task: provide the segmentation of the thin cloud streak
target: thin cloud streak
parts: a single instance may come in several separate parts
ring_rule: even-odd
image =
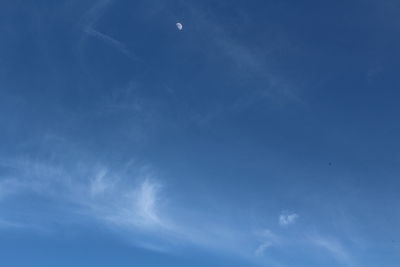
[[[259,257],[264,256],[266,252],[269,248],[274,247],[278,245],[282,242],[281,238],[270,230],[268,229],[266,229],[258,233],[259,236],[262,241],[261,242],[261,243],[254,252],[255,255]]]
[[[103,42],[117,50],[131,59],[136,61],[136,57],[129,50],[124,43],[96,29],[96,24],[104,14],[109,6],[113,3],[113,0],[100,0],[94,5],[93,5],[82,19],[83,30],[86,35],[91,36]],[[83,40],[81,40],[81,47],[83,44]]]
[[[92,6],[83,18],[83,24],[87,27],[92,27],[100,18],[105,12],[108,7],[115,1],[113,0],[99,0]]]
[[[199,35],[207,35],[210,42],[220,53],[233,69],[234,74],[232,79],[239,79],[240,83],[244,83],[244,88],[250,88],[243,97],[228,105],[224,104],[219,109],[207,114],[202,114],[194,119],[201,123],[210,121],[217,117],[223,116],[226,112],[234,112],[245,109],[262,100],[269,101],[278,106],[284,105],[288,103],[294,103],[300,106],[307,106],[307,103],[296,93],[298,85],[296,85],[287,77],[275,73],[271,68],[272,67],[267,61],[268,50],[273,50],[273,44],[269,47],[265,47],[261,50],[255,47],[251,47],[242,42],[229,33],[229,26],[221,24],[207,11],[199,5],[193,3],[187,4],[186,2],[182,3],[190,12],[192,19],[196,21],[197,29]],[[256,80],[259,84],[252,84]]]
[[[331,254],[336,260],[342,263],[347,265],[351,265],[351,260],[350,256],[345,249],[341,243],[337,240],[333,238],[330,238],[324,237],[320,235],[314,235],[309,238],[309,240],[312,244],[325,250]]]
[[[130,51],[126,48],[125,44],[113,38],[90,27],[91,28],[87,28],[85,31],[87,34],[96,38],[115,48],[127,56],[132,59],[136,59],[131,55]]]

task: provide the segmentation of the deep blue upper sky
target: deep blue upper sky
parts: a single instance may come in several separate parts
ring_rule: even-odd
[[[357,0],[337,1],[305,0],[231,1],[93,0],[51,1],[0,1],[0,265],[5,267],[96,266],[175,266],[248,266],[307,267],[313,266],[396,267],[400,261],[400,141],[400,90],[400,24],[398,18],[400,2],[389,0]],[[183,24],[182,32],[176,26],[177,21]]]

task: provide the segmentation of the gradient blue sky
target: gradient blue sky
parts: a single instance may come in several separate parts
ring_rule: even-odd
[[[395,267],[400,263],[400,141],[399,103],[400,35],[400,2],[389,0],[351,0],[343,1],[299,0],[143,1],[113,0],[84,0],[54,1],[14,0],[0,2],[0,265],[5,267],[134,266],[186,266],[308,267],[312,266]],[[183,32],[176,29],[175,22],[184,23]]]

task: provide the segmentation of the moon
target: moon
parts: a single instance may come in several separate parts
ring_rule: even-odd
[[[177,24],[176,22],[176,27],[177,27],[179,31],[183,30],[183,24],[182,24],[178,22]]]

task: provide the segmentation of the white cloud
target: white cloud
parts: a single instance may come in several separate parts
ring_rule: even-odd
[[[136,207],[140,216],[146,221],[150,223],[154,223],[158,224],[160,223],[160,219],[157,213],[157,208],[158,194],[160,189],[160,185],[149,180],[145,180],[141,185],[137,193],[136,200]]]
[[[282,226],[287,226],[295,223],[299,216],[298,214],[294,213],[292,213],[284,212],[280,214],[279,219],[279,224]]]
[[[281,242],[281,238],[270,230],[268,229],[266,229],[258,233],[259,239],[262,240],[261,243],[256,249],[254,253],[256,256],[261,257],[259,256],[264,256],[265,252],[271,247],[279,245]]]
[[[164,252],[193,247],[204,249],[216,253],[225,253],[256,262],[274,262],[273,266],[279,266],[275,251],[283,248],[288,244],[296,243],[296,239],[292,240],[278,231],[266,229],[255,232],[253,226],[235,223],[234,218],[212,212],[201,206],[193,207],[185,203],[174,201],[174,196],[179,190],[170,191],[163,187],[160,179],[151,167],[142,167],[130,162],[127,166],[112,167],[80,161],[76,163],[63,161],[64,167],[47,161],[43,162],[24,160],[9,161],[9,167],[14,170],[7,180],[0,180],[0,194],[3,190],[4,197],[2,204],[7,205],[7,201],[25,201],[13,197],[28,193],[51,199],[57,209],[63,216],[35,216],[23,218],[19,221],[14,221],[4,215],[0,221],[0,227],[11,227],[28,226],[32,229],[42,228],[48,229],[54,222],[68,224],[67,218],[75,223],[96,223],[121,235],[137,246]],[[306,241],[326,250],[343,263],[348,257],[342,245],[336,240],[314,235]],[[291,225],[298,219],[297,213],[282,213],[279,219],[280,225]]]
[[[161,251],[166,251],[176,248],[198,247],[212,251],[222,251],[244,257],[254,257],[255,248],[273,239],[266,231],[255,236],[250,228],[239,227],[231,222],[231,218],[224,218],[219,215],[203,211],[180,203],[176,203],[169,191],[165,191],[159,179],[152,168],[137,166],[130,163],[129,167],[111,168],[98,164],[65,162],[64,167],[58,166],[50,161],[39,162],[35,160],[17,160],[8,162],[14,170],[13,175],[9,181],[3,181],[4,185],[14,184],[16,186],[6,186],[11,190],[13,195],[33,194],[53,200],[59,212],[70,216],[34,216],[30,218],[23,218],[23,222],[28,221],[34,226],[46,228],[54,222],[67,224],[66,217],[75,223],[88,223],[87,219],[109,228],[114,231],[120,232],[136,245]],[[4,201],[11,201],[17,199],[11,198]],[[259,255],[264,248],[259,248]]]
[[[265,242],[258,246],[258,247],[255,251],[255,255],[258,256],[263,256],[266,250],[272,246],[272,243],[268,242]]]
[[[337,239],[333,238],[324,237],[319,235],[313,235],[308,239],[312,242],[311,243],[319,247],[324,249],[330,253],[335,259],[343,263],[349,263],[350,259],[350,257],[346,250],[345,250],[343,246]]]
[[[124,185],[119,185],[115,188],[110,196],[106,198],[106,201],[96,201],[92,206],[96,216],[101,219],[115,226],[122,227],[128,230],[137,231],[153,232],[155,231],[167,233],[172,230],[172,226],[167,222],[170,220],[160,214],[160,196],[161,184],[155,180],[157,179],[144,178],[141,182],[132,187],[124,188]],[[102,207],[104,202],[106,202],[106,207]]]

